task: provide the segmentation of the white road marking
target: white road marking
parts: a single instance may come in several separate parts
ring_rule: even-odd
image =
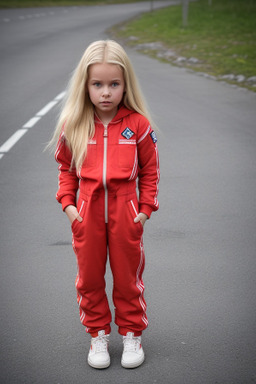
[[[5,153],[9,151],[17,142],[27,131],[27,129],[19,129],[0,147],[0,153]]]
[[[0,148],[0,159],[2,159],[4,155],[4,153],[7,153],[19,140],[30,128],[34,127],[39,120],[44,116],[57,104],[63,99],[66,93],[67,92],[62,92],[56,96],[52,101],[47,104],[33,117],[24,124],[22,128],[17,130]]]
[[[31,128],[39,121],[41,117],[34,116],[36,117],[31,118],[28,122],[23,125],[23,128]]]
[[[55,99],[55,100],[59,100],[58,101],[62,99],[63,99],[66,94],[65,90],[64,92],[60,93]]]
[[[54,100],[54,101],[49,102],[46,106],[37,113],[36,116],[41,116],[39,117],[43,116],[49,112],[58,102],[58,100]]]

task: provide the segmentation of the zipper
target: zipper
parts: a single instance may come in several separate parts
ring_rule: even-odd
[[[104,131],[103,135],[104,139],[104,145],[103,164],[103,184],[105,195],[105,223],[108,223],[108,199],[107,180],[107,151],[108,133],[108,125],[104,125]]]

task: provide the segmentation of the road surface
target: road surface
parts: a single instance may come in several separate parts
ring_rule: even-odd
[[[91,41],[106,38],[106,29],[111,26],[150,8],[150,2],[133,5],[1,10],[0,15],[1,128],[0,133],[1,233],[0,238],[1,250],[1,359],[0,382],[4,384],[92,384],[104,383],[241,384],[256,382],[255,346],[256,342],[256,143],[256,94],[207,79],[146,57],[133,50],[128,50],[149,105],[159,127],[158,138],[161,168],[160,209],[147,224],[145,231],[146,267],[144,278],[150,325],[142,337],[147,361],[137,370],[124,370],[120,364],[122,341],[114,324],[110,345],[112,363],[109,369],[100,372],[91,368],[86,363],[90,339],[80,324],[74,284],[76,272],[76,263],[71,244],[71,235],[68,221],[55,200],[57,185],[57,166],[52,156],[43,150],[54,129],[62,97],[69,78],[84,50]],[[110,297],[112,280],[108,267],[107,276],[107,289]]]

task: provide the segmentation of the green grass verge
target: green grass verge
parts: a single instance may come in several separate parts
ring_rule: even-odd
[[[19,8],[36,7],[40,7],[63,6],[72,6],[93,5],[105,5],[112,4],[127,3],[131,3],[141,1],[147,1],[145,0],[0,0],[0,8]]]
[[[131,44],[136,45],[143,43],[162,42],[166,50],[170,49],[176,53],[167,60],[178,65],[177,57],[182,56],[188,59],[192,57],[196,58],[200,61],[194,64],[187,61],[182,62],[182,66],[186,66],[194,70],[207,73],[219,78],[223,75],[232,74],[236,76],[243,75],[247,78],[238,84],[255,91],[255,86],[246,79],[256,75],[256,0],[212,0],[212,5],[209,5],[208,0],[200,0],[189,4],[188,25],[185,29],[182,25],[182,6],[173,6],[145,14],[134,20],[120,26],[116,26],[111,32],[114,37],[123,39]],[[157,55],[157,50],[143,50],[150,55]],[[238,83],[234,80],[229,82]]]

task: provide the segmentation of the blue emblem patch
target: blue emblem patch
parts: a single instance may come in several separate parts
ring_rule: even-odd
[[[127,127],[121,134],[122,136],[129,140],[134,134],[134,133],[131,129]]]
[[[155,143],[157,142],[157,138],[155,133],[153,130],[150,134],[151,138],[154,144]]]

